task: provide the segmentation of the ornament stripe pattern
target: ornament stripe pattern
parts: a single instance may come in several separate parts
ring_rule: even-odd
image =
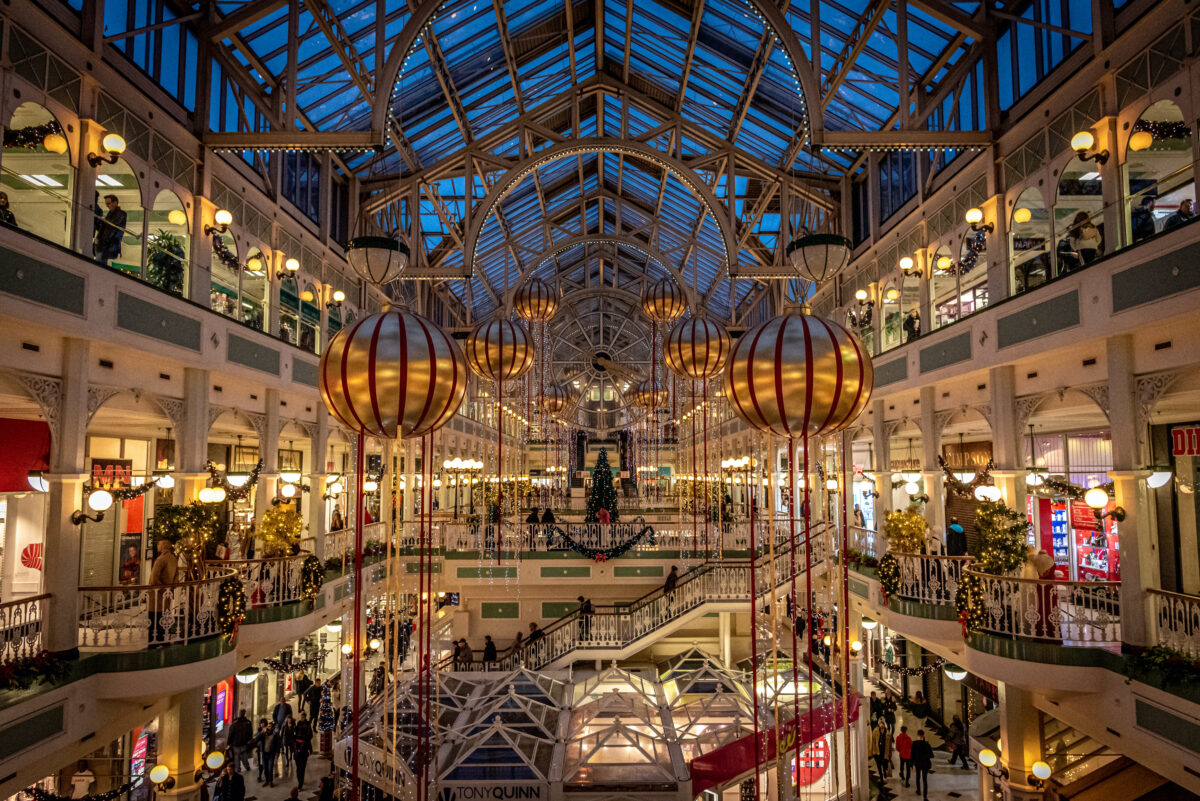
[[[556,313],[558,309],[558,297],[552,288],[543,280],[533,277],[514,293],[513,308],[517,315],[530,322],[544,322],[550,320]]]
[[[722,324],[703,319],[693,318],[676,324],[669,333],[664,344],[664,359],[671,370],[682,377],[694,380],[704,380],[718,375],[724,367],[730,352],[730,337]]]
[[[471,369],[482,377],[492,380],[509,381],[519,379],[531,369],[534,363],[534,349],[531,337],[524,327],[508,320],[495,319],[478,325],[467,340],[466,358]]]
[[[455,342],[437,326],[420,316],[399,309],[366,316],[335,336],[321,361],[319,388],[332,415],[351,429],[386,438],[420,436],[443,426],[457,411],[465,397],[468,370]]]
[[[682,316],[687,308],[687,298],[682,288],[672,278],[663,278],[648,287],[642,295],[642,310],[652,320],[656,322],[670,322]]]

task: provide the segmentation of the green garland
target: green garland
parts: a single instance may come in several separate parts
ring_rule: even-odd
[[[246,616],[246,598],[243,586],[239,578],[235,576],[230,576],[224,580],[220,586],[218,601],[218,626],[223,636],[227,639],[232,639]]]
[[[884,661],[879,663],[882,667],[890,671],[904,676],[913,677],[927,675],[933,673],[946,664],[946,660],[938,656],[935,661],[919,667],[908,667]]]
[[[569,549],[587,558],[597,562],[604,562],[621,557],[645,537],[650,545],[655,544],[655,532],[652,526],[645,524],[640,531],[618,545],[605,549],[594,549],[576,542],[558,526],[552,527],[557,539]],[[634,522],[645,522],[640,518],[635,518]]]
[[[242,500],[247,498],[259,480],[261,470],[264,464],[260,458],[252,470],[247,484],[242,487],[235,487],[219,472],[211,461],[207,462],[206,468],[214,484],[221,486],[226,492],[227,500],[232,501]]]
[[[1168,685],[1187,686],[1200,683],[1200,659],[1193,658],[1187,654],[1163,645],[1157,645],[1146,649],[1134,656],[1128,658],[1129,674],[1132,678],[1153,680],[1155,674],[1161,675],[1161,682]]]
[[[1072,500],[1081,501],[1088,490],[1071,482],[1063,477],[1047,475],[1043,477],[1043,483],[1032,489],[1037,494],[1052,497],[1064,497]],[[1111,481],[1097,486],[1112,495],[1114,487],[1114,482]]]
[[[55,684],[66,679],[71,672],[71,661],[44,650],[33,656],[18,658],[12,661],[0,664],[0,690],[22,690],[27,689],[39,681],[50,684]]]
[[[991,458],[983,469],[977,472],[972,482],[963,482],[954,475],[955,471],[949,467],[943,457],[939,455],[938,460],[939,467],[943,470],[946,488],[956,497],[967,499],[975,499],[974,490],[979,487],[992,484],[990,473],[995,466]]]
[[[88,794],[75,800],[70,796],[64,796],[49,792],[37,787],[29,787],[25,791],[33,801],[110,801],[128,793],[134,787],[134,782],[130,782],[105,792],[97,794]]]
[[[982,631],[986,622],[986,611],[983,594],[983,581],[976,575],[965,569],[962,574],[956,589],[955,602],[963,638],[966,639],[971,633]]]
[[[899,562],[892,553],[888,553],[879,559],[877,573],[883,595],[884,605],[888,604],[890,597],[898,593],[901,585],[901,578]]]
[[[158,486],[154,480],[149,480],[136,487],[106,489],[112,496],[115,502],[125,501],[135,499],[143,496]],[[85,497],[98,490],[92,483],[84,485],[83,490]]]
[[[314,555],[309,555],[304,561],[301,568],[301,589],[303,597],[310,603],[314,603],[323,586],[325,570],[319,558]]]
[[[857,549],[849,548],[846,552],[846,562],[853,568],[878,568],[880,560]]]

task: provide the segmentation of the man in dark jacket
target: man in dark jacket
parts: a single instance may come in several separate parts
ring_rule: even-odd
[[[303,787],[305,779],[307,760],[312,751],[313,731],[307,718],[302,712],[300,720],[295,726],[293,733],[294,740],[293,747],[293,757],[295,761],[298,787]]]
[[[308,717],[311,721],[317,719],[323,689],[321,679],[316,679],[310,687],[304,692],[303,699],[303,703],[308,709]]]
[[[281,696],[280,699],[272,711],[272,720],[276,731],[281,731],[285,720],[293,716],[293,711],[290,705]]]
[[[497,648],[490,635],[485,635],[485,642],[483,652],[483,661],[486,663],[492,663],[496,662],[498,657]]]
[[[115,194],[104,195],[104,203],[108,211],[102,218],[98,217],[95,223],[96,230],[95,235],[94,250],[95,258],[107,267],[112,259],[120,258],[122,239],[124,235],[127,218],[126,212],[120,208],[119,200]]]
[[[245,785],[243,777],[236,771],[232,762],[226,762],[223,771],[214,788],[213,801],[245,801]]]
[[[964,556],[967,552],[967,542],[964,528],[959,522],[957,517],[952,516],[949,524],[947,528],[947,554],[951,556]]]
[[[253,727],[246,715],[246,709],[241,709],[238,716],[231,725],[227,740],[227,744],[230,751],[230,763],[236,771],[249,770],[250,766],[249,757],[249,747],[254,735]]]
[[[924,799],[928,799],[928,774],[932,766],[933,758],[933,748],[925,738],[925,730],[918,730],[917,739],[912,742],[911,753],[912,767],[916,775],[916,789]]]
[[[267,787],[273,787],[275,778],[276,762],[283,747],[283,740],[280,730],[269,723],[264,737],[265,775],[265,783]]]

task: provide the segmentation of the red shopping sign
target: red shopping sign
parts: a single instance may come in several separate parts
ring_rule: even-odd
[[[793,762],[792,779],[794,787],[807,787],[821,780],[828,770],[831,756],[828,738],[823,737],[807,747]]]

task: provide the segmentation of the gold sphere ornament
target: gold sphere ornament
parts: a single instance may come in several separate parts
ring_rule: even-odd
[[[687,300],[685,292],[679,284],[672,278],[663,278],[648,286],[643,293],[641,300],[643,312],[652,320],[659,323],[665,323],[670,322],[682,316],[687,308]]]
[[[836,323],[805,314],[788,314],[770,320],[746,331],[734,344],[725,372],[723,385],[734,412],[755,429],[790,438],[833,433],[849,426],[868,405],[873,387],[873,369],[870,357],[854,335]]]
[[[668,391],[656,381],[651,379],[640,382],[633,387],[630,396],[633,405],[649,410],[655,410],[665,405],[669,397]]]
[[[679,376],[695,380],[705,380],[718,375],[724,367],[731,350],[731,339],[725,327],[717,321],[693,318],[676,323],[668,334],[664,343],[664,360],[669,368]]]
[[[486,379],[504,381],[516,380],[525,375],[534,364],[534,348],[532,338],[524,327],[512,321],[504,319],[494,319],[477,325],[468,338],[465,348],[467,362],[476,373]]]
[[[320,392],[331,414],[350,429],[385,438],[418,437],[440,428],[454,416],[464,400],[469,374],[458,345],[441,329],[429,320],[408,311],[391,309],[360,319],[334,336],[320,362]]]
[[[521,318],[531,322],[545,322],[550,320],[557,312],[559,305],[559,294],[546,282],[537,278],[532,278],[516,290],[513,297],[513,310]]]
[[[570,402],[570,397],[566,389],[556,384],[550,384],[543,389],[539,402],[542,410],[550,414],[558,414],[565,410]]]

